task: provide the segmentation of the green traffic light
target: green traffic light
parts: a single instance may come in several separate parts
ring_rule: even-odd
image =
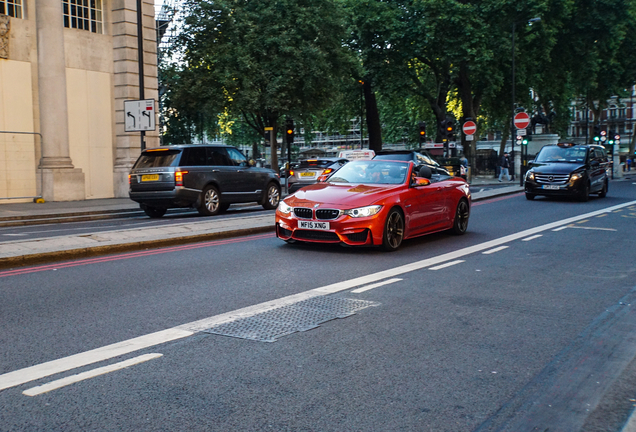
[[[595,139],[593,140],[598,142],[600,139],[600,137],[596,136],[593,138]]]
[[[525,138],[522,142],[523,145],[527,145],[528,144],[528,140],[526,139]]]

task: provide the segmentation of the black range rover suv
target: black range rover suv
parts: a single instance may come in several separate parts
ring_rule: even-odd
[[[175,145],[144,150],[134,165],[129,176],[129,196],[133,201],[138,202],[147,215],[153,218],[162,217],[168,208],[194,207],[203,215],[212,216],[224,211],[233,203],[257,202],[267,209],[276,209],[280,199],[280,178],[272,169],[254,167],[236,147],[221,145]]]
[[[555,196],[573,196],[583,201],[588,201],[590,193],[597,193],[601,197],[606,197],[608,190],[610,163],[604,147],[597,145],[579,145],[572,143],[558,143],[558,144],[544,146],[530,164],[530,168],[525,177],[525,193],[528,200],[534,199],[536,195]]]

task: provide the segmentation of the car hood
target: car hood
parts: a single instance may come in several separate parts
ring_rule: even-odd
[[[577,170],[586,168],[584,164],[576,163],[533,163],[532,170],[537,174],[568,174]]]
[[[288,205],[297,206],[309,203],[316,204],[322,204],[349,208],[353,208],[373,204],[382,199],[395,193],[396,191],[405,187],[404,185],[367,185],[318,183],[310,186],[305,187],[285,199],[285,201]]]

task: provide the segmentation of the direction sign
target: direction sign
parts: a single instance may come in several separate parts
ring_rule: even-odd
[[[156,129],[155,122],[155,99],[149,99],[147,100],[128,100],[124,101],[125,132],[146,131],[153,131]]]
[[[463,132],[467,135],[473,135],[476,131],[476,124],[472,121],[465,121],[463,125]]]
[[[514,117],[514,123],[516,128],[519,129],[523,129],[527,128],[530,123],[530,120],[528,114],[524,112],[518,112]]]

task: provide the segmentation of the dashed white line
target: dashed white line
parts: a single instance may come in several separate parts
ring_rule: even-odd
[[[23,391],[23,394],[30,396],[36,396],[45,393],[91,378],[125,368],[151,360],[162,356],[163,354],[154,353],[143,355],[127,360],[74,375],[57,380]]]
[[[0,375],[0,390],[23,384],[32,381],[94,363],[123,355],[146,348],[189,336],[193,335],[194,332],[176,328],[169,329],[131,339],[62,358]]]
[[[611,231],[617,231],[616,229],[608,228],[592,227],[574,226],[570,226],[567,228],[577,229],[592,230]]]
[[[449,262],[433,267],[430,267],[429,270],[438,270],[452,266],[458,264],[465,262],[465,260],[457,260]]]
[[[522,241],[530,241],[541,237],[544,235],[538,234],[536,235],[522,239]]]
[[[563,226],[552,230],[553,232],[557,232],[568,228],[571,226]]]
[[[482,252],[482,254],[490,254],[498,252],[507,248],[509,247],[507,246],[501,246],[496,248]]]
[[[375,288],[393,283],[400,281],[402,281],[402,279],[398,278],[394,278],[390,279],[373,284],[365,286],[362,287],[351,291],[353,293],[361,293]]]

